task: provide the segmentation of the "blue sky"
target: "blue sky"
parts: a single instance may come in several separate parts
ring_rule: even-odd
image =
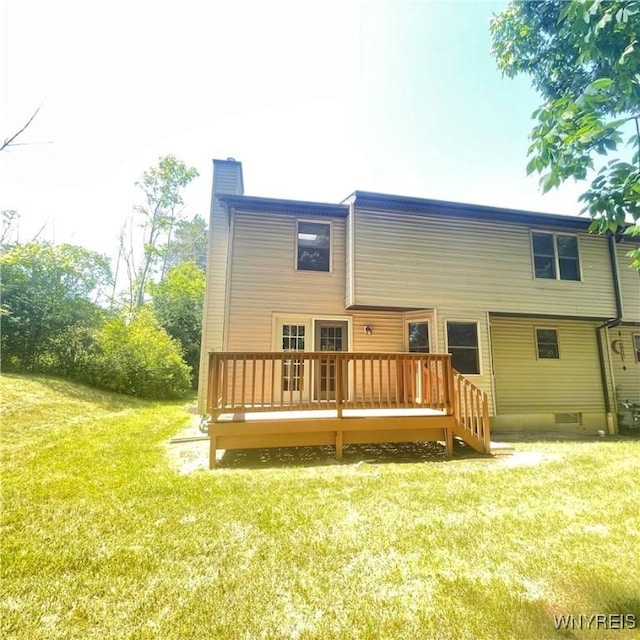
[[[170,153],[199,169],[201,176],[185,193],[186,213],[208,215],[212,158],[234,157],[243,163],[246,193],[252,195],[338,202],[356,189],[569,214],[580,211],[576,198],[584,186],[571,184],[542,197],[535,176],[525,177],[530,114],[540,102],[526,78],[503,79],[490,55],[489,18],[507,2],[409,2],[379,1],[271,2],[182,0],[86,2],[65,0],[2,0],[0,138],[18,129],[39,104],[42,110],[21,141],[51,143],[22,146],[0,153],[0,209],[17,209],[21,215],[21,241],[43,228],[40,238],[78,244],[107,253],[115,254],[119,229],[140,197],[133,184],[159,156]]]

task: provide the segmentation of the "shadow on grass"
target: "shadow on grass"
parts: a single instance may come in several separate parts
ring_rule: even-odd
[[[309,446],[236,450],[227,450],[217,464],[219,468],[246,468],[250,469],[280,467],[309,467],[342,464],[352,465],[360,463],[379,464],[397,463],[444,462],[448,460],[445,446],[438,442],[414,443],[351,444],[344,447],[342,463],[336,461],[334,446]],[[485,457],[466,446],[455,445],[453,459],[474,458]]]

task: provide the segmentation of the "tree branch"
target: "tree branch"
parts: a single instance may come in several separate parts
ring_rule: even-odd
[[[1,151],[10,146],[17,146],[17,143],[13,144],[15,139],[25,131],[34,119],[40,110],[40,105],[32,115],[23,127],[9,138],[5,139],[0,147],[0,151]]]

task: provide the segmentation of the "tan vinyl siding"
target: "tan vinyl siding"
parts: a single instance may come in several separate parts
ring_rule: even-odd
[[[546,313],[598,317],[610,317],[615,314],[615,303],[606,238],[579,233],[579,246],[582,278],[580,282],[537,279],[533,276],[531,245],[531,229],[524,225],[497,223],[404,213],[381,212],[358,209],[355,213],[355,240],[353,262],[355,273],[354,304],[407,307],[443,307],[468,306],[470,300],[475,311],[488,310],[521,313]]]
[[[493,317],[492,322],[493,357],[494,361],[497,412],[508,414],[550,412],[603,412],[605,409],[595,330],[598,323],[552,319],[506,318]],[[560,359],[537,359],[535,327],[544,328],[554,328],[558,331]]]
[[[404,343],[404,331],[403,314],[399,312],[367,311],[356,311],[351,313],[353,318],[353,351],[360,352],[401,352],[405,350]],[[372,329],[371,335],[366,335],[364,328],[369,325]]]
[[[623,319],[630,321],[640,321],[640,271],[630,267],[630,259],[626,254],[634,247],[630,242],[616,245],[617,258],[620,277],[620,284],[623,307]]]
[[[353,351],[360,352],[404,352],[403,341],[403,314],[399,312],[368,311],[356,311],[352,313],[353,336]],[[368,402],[371,397],[375,397],[375,390],[363,387],[364,374],[360,365],[353,379],[356,393]],[[390,384],[392,390],[396,389],[395,368],[388,369],[382,365],[378,365],[377,373],[383,372],[382,376],[385,392],[390,393],[386,385]],[[367,335],[364,330],[366,326],[370,326],[372,330],[371,335]],[[350,370],[350,376],[353,376],[353,366]],[[370,371],[369,364],[363,365]],[[394,398],[394,391],[389,395]]]
[[[332,223],[331,272],[296,271],[296,220],[309,218],[269,213],[266,221],[263,214],[248,212],[234,212],[233,261],[230,276],[229,320],[225,350],[235,351],[272,349],[272,315],[345,316],[345,220],[313,216],[314,221]]]
[[[640,326],[627,326],[621,325],[608,331],[608,336],[610,343],[610,356],[615,382],[617,400],[621,402],[628,401],[640,403],[640,364],[637,360],[634,348],[633,335],[640,335]]]

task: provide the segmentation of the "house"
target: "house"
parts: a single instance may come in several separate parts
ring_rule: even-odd
[[[629,239],[588,234],[588,219],[359,191],[337,204],[245,196],[241,162],[215,159],[199,397],[203,412],[212,383],[210,353],[235,353],[276,354],[274,363],[242,373],[242,416],[249,406],[265,408],[274,398],[257,401],[248,399],[248,377],[266,379],[272,397],[279,390],[282,410],[286,394],[295,391],[309,409],[330,376],[341,375],[341,401],[361,394],[363,404],[385,394],[390,407],[402,393],[414,408],[417,397],[424,407],[428,383],[422,374],[407,373],[398,361],[385,379],[381,362],[357,369],[366,356],[312,363],[313,355],[287,360],[282,352],[378,354],[416,353],[410,367],[434,368],[433,354],[450,354],[450,366],[485,397],[492,429],[521,431],[547,429],[616,432],[620,402],[640,403],[640,274],[628,266]],[[450,379],[433,392],[442,400],[453,386]],[[378,392],[372,379],[362,377],[379,371]],[[231,367],[217,358],[215,367]],[[327,383],[335,396],[336,382]]]

